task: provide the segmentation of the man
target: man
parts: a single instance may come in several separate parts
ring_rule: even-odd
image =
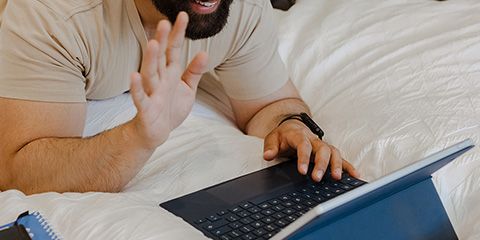
[[[18,189],[28,194],[50,191],[65,192],[105,191],[110,192],[120,191],[133,178],[159,145],[166,141],[171,131],[182,123],[191,110],[202,73],[208,72],[218,78],[228,95],[238,126],[248,134],[265,138],[264,159],[271,160],[282,154],[295,150],[298,156],[298,171],[306,175],[311,153],[316,157],[312,177],[319,182],[330,163],[334,178],[340,178],[343,169],[356,176],[354,168],[341,157],[337,149],[320,140],[301,121],[289,120],[278,124],[291,113],[309,112],[290,80],[278,55],[271,7],[268,0],[85,0],[78,1],[36,0],[13,0],[0,2],[2,19],[0,33],[0,133],[0,190]],[[131,121],[92,137],[82,138],[86,112],[86,100],[112,98],[130,90],[138,113]]]

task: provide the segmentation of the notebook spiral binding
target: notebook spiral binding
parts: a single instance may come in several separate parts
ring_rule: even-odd
[[[52,227],[48,224],[47,220],[42,217],[39,212],[34,212],[32,213],[39,222],[43,228],[47,233],[52,240],[61,240],[61,238],[54,232]]]

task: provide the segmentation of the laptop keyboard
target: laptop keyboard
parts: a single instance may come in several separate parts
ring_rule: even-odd
[[[272,237],[282,229],[319,204],[353,189],[366,183],[365,182],[354,178],[347,174],[343,174],[342,179],[338,181],[329,180],[330,178],[326,177],[319,183],[310,181],[290,192],[283,193],[273,198],[259,202],[255,200],[244,202],[232,208],[223,210],[205,217],[194,222],[194,226],[211,238],[224,240],[239,239],[245,240],[258,239],[268,239]]]

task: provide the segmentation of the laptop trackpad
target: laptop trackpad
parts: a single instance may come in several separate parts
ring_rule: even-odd
[[[253,173],[221,184],[205,190],[216,198],[221,200],[231,205],[249,199],[253,198],[259,195],[264,195],[269,192],[273,192],[281,188],[284,188],[305,180],[306,178],[298,173],[295,161],[290,161]]]

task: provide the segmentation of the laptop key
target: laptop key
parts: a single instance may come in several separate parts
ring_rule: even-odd
[[[234,222],[240,219],[237,215],[233,214],[228,214],[230,215],[226,215],[225,218],[226,219],[231,222]]]
[[[297,204],[293,206],[293,208],[300,211],[300,210],[304,210],[305,208],[303,205]]]
[[[271,207],[271,206],[272,205],[267,202],[263,203],[258,206],[263,209],[267,209]]]
[[[227,211],[223,210],[221,212],[220,210],[217,214],[218,216],[222,216],[228,213]]]
[[[296,220],[298,218],[294,216],[288,216],[284,219],[290,222],[292,222]]]
[[[268,231],[271,232],[279,228],[277,226],[273,224],[268,224],[270,225],[266,225],[264,228]]]
[[[273,223],[276,219],[272,217],[265,217],[267,218],[263,218],[262,221],[267,224]]]
[[[208,225],[204,225],[203,228],[208,231],[210,231],[214,229],[214,226],[211,224],[206,224]]]
[[[242,226],[240,229],[242,232],[247,233],[252,231],[255,230],[254,228],[248,225],[244,225],[246,226]]]
[[[266,230],[260,228],[260,229],[255,230],[253,233],[258,236],[260,237],[268,232],[264,231]]]
[[[298,191],[304,194],[308,193],[311,191],[307,188],[302,188]]]
[[[230,232],[229,235],[234,238],[236,238],[241,236],[244,234],[240,231],[238,230],[234,230]]]
[[[277,199],[273,199],[269,201],[270,204],[275,205],[279,204],[281,202]]]
[[[304,201],[302,198],[298,197],[294,198],[293,197],[293,202],[300,203]]]
[[[242,218],[246,217],[250,215],[251,215],[251,213],[247,211],[242,211],[236,214]]]
[[[309,199],[313,197],[311,194],[305,194],[302,196],[306,199]]]
[[[321,187],[321,190],[326,191],[330,191],[331,189],[331,187],[325,185]]]
[[[324,202],[326,199],[321,196],[316,196],[312,198],[313,200],[319,203]]]
[[[212,223],[207,223],[202,225],[203,228],[209,231],[210,231],[223,226],[229,223],[225,220],[223,219],[219,219],[221,220],[218,220]]]
[[[230,212],[235,213],[242,211],[242,208],[238,207],[233,207],[235,208],[229,209]]]
[[[300,194],[296,192],[291,193],[289,195],[293,197],[297,197],[301,195]]]
[[[241,205],[239,206],[245,209],[248,209],[254,206],[254,205],[248,202],[246,202],[238,205]]]
[[[342,185],[338,182],[331,182],[328,184],[332,187],[338,188]]]
[[[285,207],[281,205],[278,205],[271,208],[275,211],[281,211],[285,209]]]
[[[212,222],[214,222],[220,219],[219,217],[215,215],[212,215],[206,218]]]
[[[314,195],[321,195],[323,192],[323,190],[316,190],[312,192]]]
[[[251,226],[255,228],[260,228],[264,226],[265,224],[262,222],[258,221],[251,224]]]
[[[264,209],[261,213],[267,216],[268,216],[274,213],[274,211],[269,209],[265,210]]]
[[[242,239],[247,240],[253,240],[257,238],[254,234],[250,233],[248,234],[247,234],[243,236],[242,235]]]
[[[243,224],[249,224],[253,222],[253,220],[249,217],[245,218],[244,218],[239,221]]]
[[[280,197],[280,200],[286,201],[291,199],[291,197],[287,195],[284,195]]]
[[[261,209],[255,206],[256,207],[252,207],[247,210],[250,211],[252,213],[257,213],[261,211]]]
[[[356,180],[356,179],[352,177],[347,174],[344,174],[346,175],[341,177],[343,178],[339,181],[346,184],[350,184],[351,182]]]
[[[288,225],[289,223],[287,221],[283,220],[278,220],[274,223],[281,228],[282,228]]]
[[[260,219],[264,218],[264,215],[263,215],[259,213],[255,214],[254,214],[250,216],[252,218],[256,220],[260,220]]]
[[[334,193],[339,195],[340,194],[344,193],[346,191],[340,188],[338,188],[333,190]]]
[[[213,234],[217,236],[223,235],[233,230],[228,226],[224,226],[224,227],[219,228],[212,231],[210,232]]]
[[[365,183],[357,180],[355,180],[351,182],[348,184],[355,186],[356,187],[360,186],[364,184]]]
[[[206,222],[208,221],[204,218],[202,219],[201,219],[194,221],[194,223],[199,224],[201,224]]]
[[[295,210],[289,208],[287,209],[286,209],[282,212],[288,215],[290,215],[296,212]]]
[[[263,236],[268,239],[272,238],[275,234],[276,233],[268,233],[265,235]]]
[[[243,224],[240,222],[234,222],[228,225],[233,229],[236,229],[242,226]]]
[[[219,239],[224,240],[233,240],[234,238],[228,235],[223,235],[219,237],[221,238]]]
[[[326,198],[329,199],[334,197],[334,195],[332,193],[328,192],[322,192],[321,195]]]
[[[286,216],[285,214],[281,213],[277,213],[273,215],[274,218],[279,219],[280,219]]]
[[[288,208],[288,207],[292,207],[294,204],[294,203],[290,201],[285,201],[287,202],[283,202],[282,205]]]

